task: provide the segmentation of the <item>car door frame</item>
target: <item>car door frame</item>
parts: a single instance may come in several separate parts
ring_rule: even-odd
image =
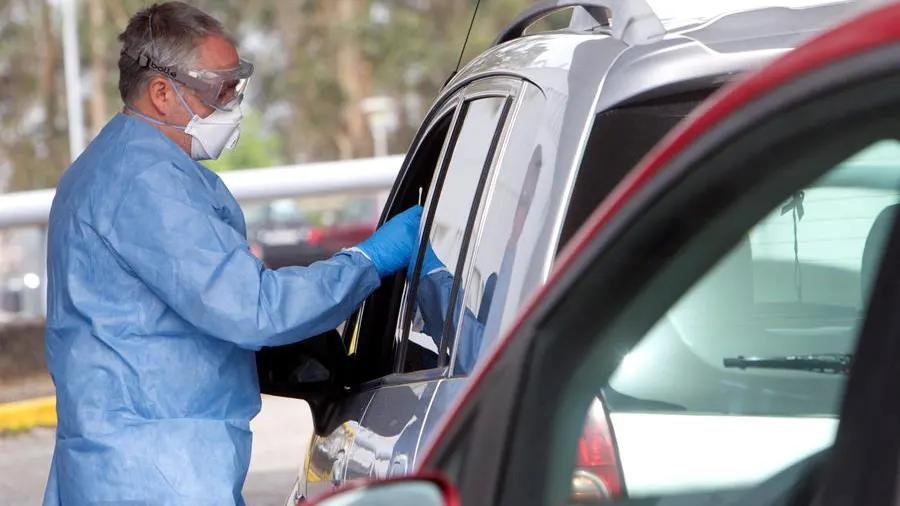
[[[537,406],[547,398],[549,383],[538,373],[547,371],[547,346],[538,346],[541,326],[593,263],[646,250],[646,237],[635,236],[635,230],[655,202],[674,189],[705,158],[761,120],[781,114],[790,107],[856,82],[863,82],[885,73],[885,69],[900,68],[900,56],[896,43],[900,36],[889,24],[900,22],[900,7],[896,6],[871,14],[824,35],[719,94],[690,121],[670,133],[666,140],[634,170],[600,206],[587,226],[582,228],[567,248],[551,282],[534,299],[528,310],[492,357],[487,367],[469,384],[467,394],[447,421],[422,461],[422,468],[440,470],[462,486],[462,500],[467,504],[495,503],[516,504],[524,498],[549,497],[541,485],[517,479],[529,473],[540,475],[540,466],[551,452],[550,442],[535,438],[538,427],[547,427],[527,417],[541,413]],[[625,272],[613,261],[606,270],[608,286],[627,287],[626,276],[638,283],[661,265],[647,262],[642,268]],[[619,303],[611,303],[600,315],[609,323],[627,298],[623,292]],[[831,465],[846,471],[846,467],[860,463],[839,462]],[[478,452],[476,460],[467,458],[474,451]],[[892,399],[891,408],[895,410],[897,401]],[[560,355],[550,354],[558,362]],[[517,423],[528,418],[529,424]]]
[[[521,105],[521,94],[528,82],[519,77],[491,75],[472,80],[462,89],[461,108],[481,99],[500,98],[506,101],[498,123],[502,124],[501,129],[497,131],[487,154],[465,223],[465,236],[458,255],[452,292],[463,289],[466,281],[465,272],[475,244],[473,237],[478,231],[482,201],[489,190],[490,179],[503,160],[507,144]],[[409,340],[411,316],[408,312],[410,307],[409,299],[415,296],[417,281],[406,285],[395,332],[398,348],[395,364],[395,374],[409,374],[396,369],[404,363],[405,350]],[[429,234],[435,210],[435,204],[439,204],[440,200],[435,201],[433,191],[442,190],[450,160],[443,160],[439,182],[430,187],[426,206],[423,212],[423,224],[420,228],[419,246],[416,256],[416,263],[413,273],[417,278],[421,271],[425,250],[422,239]],[[438,368],[444,371],[441,377],[445,377],[454,357],[449,356],[445,364],[441,359],[443,354],[452,352],[452,346],[447,342],[449,329],[445,326],[439,347]],[[458,311],[447,314],[447,319],[459,317]],[[451,297],[450,308],[455,306],[455,297]],[[448,156],[447,151],[441,156]]]
[[[440,156],[436,177],[432,179],[423,213],[423,224],[420,230],[420,246],[417,254],[414,275],[418,279],[424,253],[423,237],[427,237],[430,232],[429,225],[437,206],[443,198],[449,198],[442,192],[444,181],[449,171],[453,154],[460,131],[465,124],[469,105],[483,99],[500,98],[504,101],[494,136],[486,154],[479,181],[465,220],[464,236],[473,235],[480,201],[487,188],[488,177],[502,160],[502,153],[514,124],[519,95],[523,86],[521,79],[504,76],[500,78],[494,76],[471,81],[460,91],[454,128],[450,133],[450,140]],[[394,373],[359,387],[363,389],[371,388],[374,392],[361,424],[364,429],[369,427],[377,413],[387,412],[399,418],[409,410],[385,401],[396,397],[394,390],[407,388],[422,390],[410,415],[420,417],[419,422],[412,425],[417,430],[410,435],[414,445],[408,448],[400,446],[400,439],[393,441],[392,453],[387,473],[396,472],[395,467],[415,460],[419,449],[420,435],[436,392],[448,375],[448,365],[439,363],[436,368],[412,371],[404,371],[400,369],[404,363],[403,349],[408,340],[411,283],[406,282],[395,331],[397,346]],[[456,276],[461,281],[459,274],[466,266],[470,252],[464,242],[458,254]],[[435,193],[441,195],[435,199]]]

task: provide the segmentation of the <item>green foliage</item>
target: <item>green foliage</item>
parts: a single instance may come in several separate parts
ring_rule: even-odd
[[[372,155],[371,137],[361,103],[368,96],[388,95],[399,103],[400,124],[390,140],[393,153],[405,150],[429,105],[457,64],[476,0],[189,0],[193,4],[217,17],[239,37],[241,54],[254,62],[256,70],[247,102],[254,112],[246,118],[238,148],[208,165],[216,171]],[[56,0],[6,0],[7,5],[0,8],[0,35],[4,40],[0,55],[6,66],[0,69],[4,92],[0,99],[0,164],[13,167],[12,190],[54,186],[69,160],[59,15]],[[149,0],[82,0],[78,16],[82,74],[87,87],[84,111],[87,132],[90,136],[101,122],[122,108],[117,89],[118,35],[134,12],[149,4]],[[534,0],[483,0],[462,59],[463,65],[488,47],[501,29]],[[107,69],[100,76],[100,86],[89,79],[96,68]],[[418,110],[408,110],[402,105],[413,98],[420,104]]]
[[[251,111],[245,113],[241,126],[241,136],[236,148],[232,151],[226,150],[218,160],[203,162],[207,167],[214,171],[219,172],[238,169],[253,168],[264,168],[278,165],[283,163],[283,149],[281,139],[270,132],[264,131],[260,115]]]

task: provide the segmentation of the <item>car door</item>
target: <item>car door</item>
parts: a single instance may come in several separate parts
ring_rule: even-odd
[[[468,396],[448,422],[422,466],[444,472],[461,490],[463,504],[561,504],[569,498],[575,452],[597,452],[608,478],[625,478],[618,491],[635,499],[679,495],[684,504],[767,504],[794,499],[790,504],[807,504],[816,496],[825,504],[892,504],[895,500],[900,403],[894,394],[898,385],[897,308],[900,298],[895,281],[900,260],[900,224],[895,218],[900,185],[900,7],[893,6],[863,17],[817,39],[727,91],[668,139],[604,202],[570,248],[549,287],[469,388]],[[599,391],[636,371],[646,373],[649,394],[681,403],[691,416],[664,412],[666,424],[648,424],[648,417],[617,416],[605,394],[600,415],[607,422],[607,435],[599,448],[586,448],[579,442],[582,421]],[[627,433],[644,440],[644,448],[660,465],[651,468],[661,481],[697,464],[727,470],[760,457],[753,444],[780,460],[752,478],[723,484],[715,494],[716,485],[691,483],[685,490],[628,487],[636,444]],[[655,354],[642,354],[662,337],[675,344]],[[746,437],[756,425],[769,426],[768,438]],[[771,263],[780,256],[790,275]],[[727,425],[742,418],[746,423],[742,430]],[[800,242],[805,233],[819,243]],[[775,216],[788,219],[775,227]],[[667,375],[674,366],[681,377]]]
[[[362,429],[356,440],[356,455],[369,460],[358,471],[348,468],[347,478],[372,478],[406,473],[415,458],[421,439],[421,432],[426,419],[431,416],[435,394],[451,369],[453,331],[451,322],[456,320],[459,304],[455,299],[461,291],[464,269],[471,254],[479,206],[487,189],[492,167],[499,164],[517,115],[523,83],[515,78],[490,78],[471,82],[463,92],[457,130],[441,165],[446,167],[423,193],[425,212],[420,237],[426,238],[443,265],[442,273],[423,273],[425,241],[420,241],[420,250],[411,280],[407,280],[396,336],[398,344],[394,374],[380,380],[372,401],[363,418]],[[410,400],[416,404],[413,411],[397,408]],[[423,313],[434,320],[424,325]]]

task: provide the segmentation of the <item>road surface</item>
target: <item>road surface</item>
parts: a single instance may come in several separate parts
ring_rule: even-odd
[[[312,430],[312,424],[307,404],[302,401],[264,396],[262,412],[251,424],[254,434],[254,441],[249,476],[243,493],[248,506],[284,506],[284,501],[303,461],[306,447]],[[37,429],[17,436],[0,437],[0,503],[4,506],[31,506],[40,505],[53,448],[53,429]]]

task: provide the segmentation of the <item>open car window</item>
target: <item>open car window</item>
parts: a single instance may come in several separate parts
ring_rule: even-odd
[[[465,102],[461,129],[453,149],[448,152],[449,160],[444,178],[435,181],[425,206],[430,214],[423,221],[422,233],[428,244],[421,260],[415,267],[414,279],[408,280],[410,297],[408,312],[409,320],[405,322],[403,331],[408,337],[403,366],[404,372],[435,368],[447,365],[457,322],[450,319],[462,301],[460,297],[461,288],[458,279],[461,268],[462,255],[468,246],[471,232],[471,210],[484,188],[484,177],[493,161],[494,153],[510,107],[510,99],[502,96],[490,96]]]

